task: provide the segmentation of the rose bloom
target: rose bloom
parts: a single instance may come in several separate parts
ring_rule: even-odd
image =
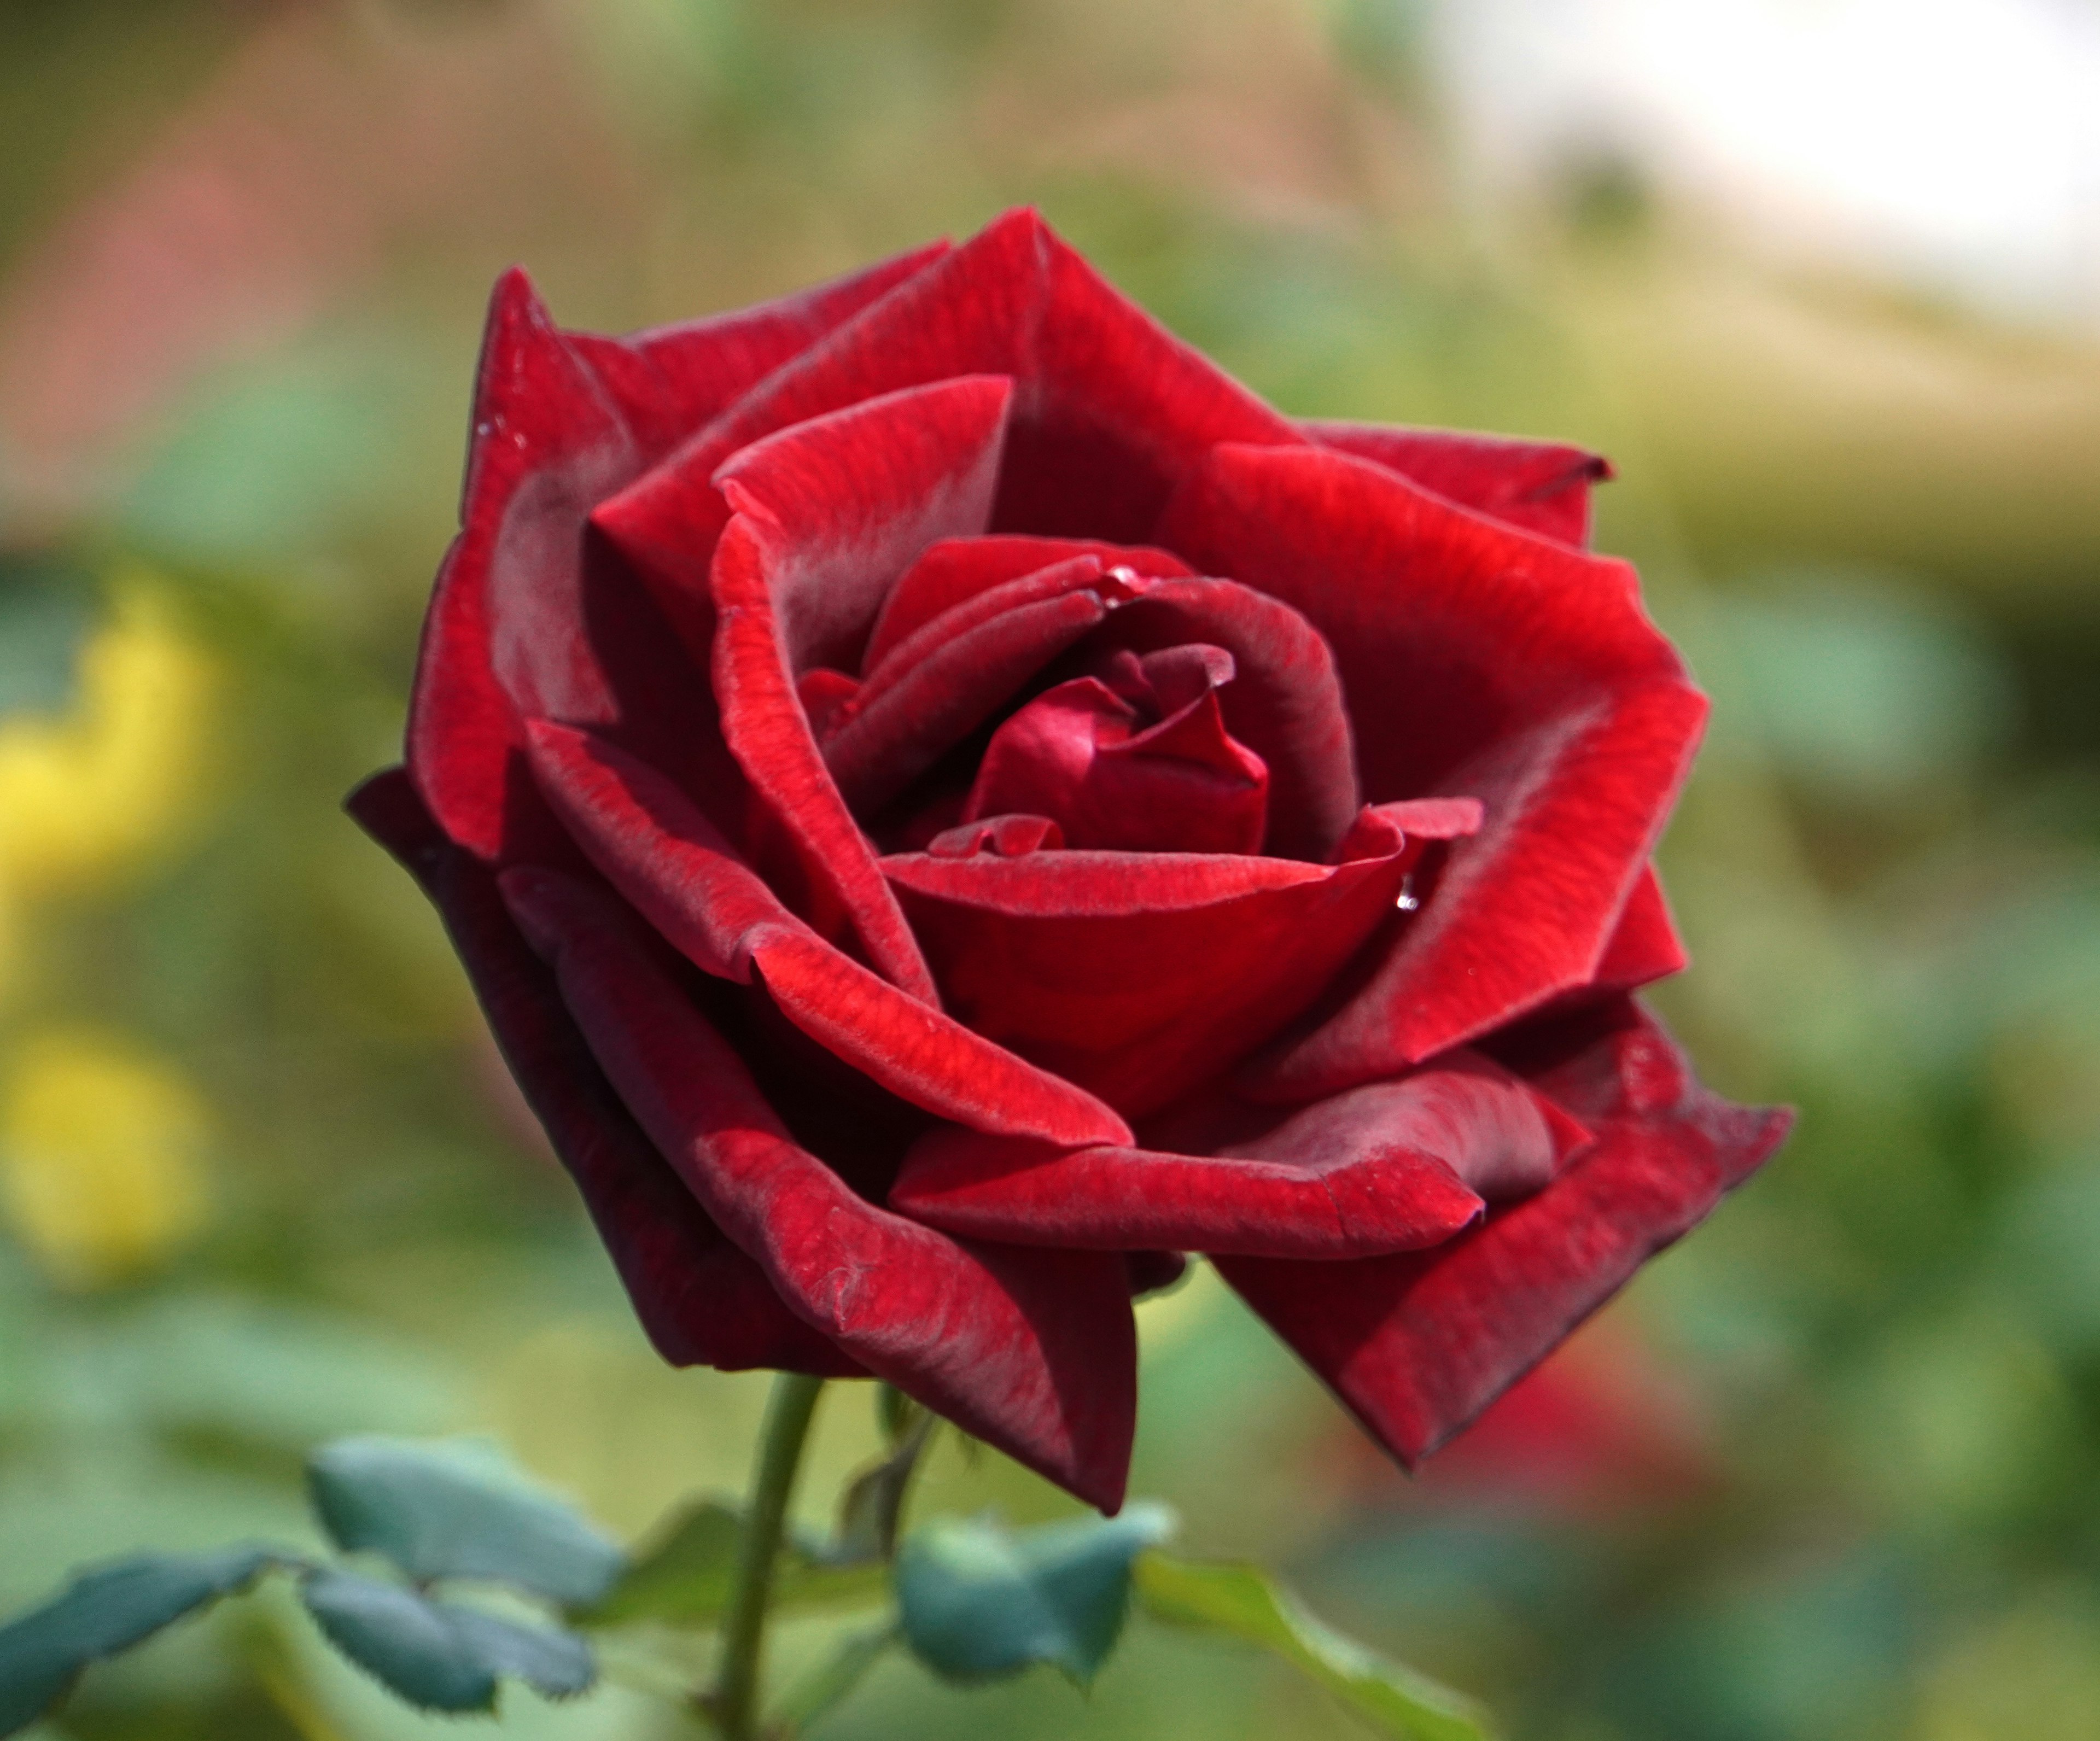
[[[1133,1299],[1200,1252],[1396,1457],[1412,1461],[1454,1433],[1776,1147],[1787,1118],[1715,1098],[1630,991],[1685,964],[1648,859],[1692,758],[1706,705],[1639,603],[1633,571],[1582,549],[1598,459],[1561,445],[1284,417],[1123,299],[1032,212],[1014,212],[960,248],[938,245],[759,308],[615,339],[557,328],[518,272],[497,285],[480,367],[461,520],[429,610],[402,768],[376,776],[351,804],[440,908],[500,1044],[585,1198],[655,1344],[671,1362],[881,1378],[1104,1510],[1123,1498],[1136,1405]]]

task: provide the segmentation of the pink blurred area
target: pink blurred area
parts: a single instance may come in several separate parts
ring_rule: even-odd
[[[185,389],[218,364],[262,355],[361,288],[413,243],[495,258],[518,236],[632,205],[635,178],[628,152],[579,77],[575,46],[546,9],[519,7],[448,26],[369,7],[292,5],[267,9],[131,164],[26,245],[0,286],[0,452],[18,515],[58,524],[92,504],[131,448],[160,427]]]

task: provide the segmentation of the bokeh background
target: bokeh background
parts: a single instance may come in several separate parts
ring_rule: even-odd
[[[1724,1090],[1802,1107],[1793,1145],[1419,1480],[1402,1479],[1209,1276],[1149,1305],[1136,1489],[1176,1504],[1189,1552],[1271,1560],[1330,1619],[1489,1699],[1518,1741],[2071,1741],[2100,1708],[2100,10],[2074,0],[3,0],[0,45],[0,1611],[100,1554],[305,1532],[299,1453],[342,1431],[486,1432],[630,1536],[685,1494],[740,1487],[765,1381],[660,1369],[499,1064],[439,930],[408,882],[338,814],[342,792],[395,754],[421,606],[452,520],[482,299],[500,268],[523,260],[565,323],[620,330],[766,296],[1030,200],[1162,319],[1291,412],[1483,426],[1589,442],[1618,462],[1599,519],[1717,700],[1710,744],[1664,857],[1696,967],[1657,998]],[[1284,1669],[1140,1621],[1090,1699],[1048,1674],[967,1695],[894,1663],[819,1730],[823,1736],[1341,1737],[1357,1731]],[[43,1741],[435,1736],[318,1651],[289,1607],[264,1593],[91,1677]],[[549,1739],[690,1734],[657,1698],[669,1647],[639,1641],[600,1695],[560,1710],[514,1691],[503,1726]],[[947,1448],[921,1502],[1035,1519],[1069,1508],[1040,1483]],[[807,1512],[875,1443],[862,1387],[827,1399]],[[822,1644],[823,1622],[789,1629],[786,1659]]]

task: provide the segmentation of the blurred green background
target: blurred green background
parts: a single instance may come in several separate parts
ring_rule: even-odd
[[[740,1487],[765,1379],[660,1369],[493,1053],[434,919],[336,807],[351,782],[395,756],[421,606],[453,513],[471,364],[488,284],[522,259],[563,322],[618,330],[752,300],[1033,200],[1119,284],[1287,410],[1550,434],[1611,453],[1599,542],[1629,556],[1718,703],[1710,746],[1664,857],[1696,967],[1657,998],[1723,1089],[1803,1109],[1782,1157],[1419,1479],[1403,1479],[1207,1275],[1141,1309],[1146,1360],[1136,1488],[1181,1510],[1187,1552],[1271,1560],[1330,1619],[1489,1699],[1519,1741],[2073,1741],[2100,1722],[2100,342],[1742,249],[1617,161],[1571,156],[1520,198],[1479,196],[1454,153],[1422,8],[1386,0],[7,0],[0,7],[0,1611],[101,1554],[260,1533],[303,1540],[298,1455],[338,1432],[488,1432],[630,1536],[687,1492]],[[1324,1737],[1357,1731],[1284,1669],[1140,1622],[1090,1699],[1047,1673],[966,1695],[893,1663],[818,1731],[823,1736]],[[45,1741],[436,1735],[317,1651],[289,1607],[262,1595],[91,1675]],[[513,1690],[503,1724],[530,1736],[667,1738],[690,1731],[645,1690],[663,1652],[639,1646],[603,1693],[560,1710]],[[1006,1465],[938,1457],[920,1503],[1049,1517],[1070,1503]],[[820,1418],[810,1514],[876,1441],[865,1387],[836,1386]]]

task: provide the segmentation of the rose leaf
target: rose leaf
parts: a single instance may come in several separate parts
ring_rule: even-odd
[[[933,1671],[951,1680],[969,1682],[1012,1674],[1035,1663],[1051,1663],[1082,1685],[1090,1683],[1116,1642],[1129,1604],[1132,1562],[1140,1552],[1172,1533],[1175,1517],[1165,1505],[1140,1502],[1111,1519],[1088,1519],[1016,1532],[990,1519],[937,1519],[915,1532],[899,1551],[893,1576],[902,1629],[914,1652]]]
[[[345,1552],[377,1551],[419,1585],[443,1578],[498,1582],[569,1606],[586,1606],[602,1598],[626,1567],[623,1551],[561,1498],[534,1488],[493,1455],[475,1448],[424,1444],[377,1437],[338,1439],[313,1453],[307,1466],[310,1492],[316,1512],[334,1543]]]
[[[63,1695],[89,1662],[127,1650],[167,1625],[217,1599],[239,1591],[272,1566],[299,1563],[298,1555],[266,1546],[245,1545],[204,1554],[141,1554],[82,1572],[55,1598],[0,1629],[0,1735],[10,1735],[26,1727]]]
[[[590,1688],[596,1677],[595,1661],[588,1645],[571,1633],[522,1624],[479,1611],[433,1600],[404,1587],[348,1572],[324,1568],[307,1578],[302,1591],[307,1607],[330,1643],[404,1701],[421,1709],[451,1712],[488,1712],[494,1708],[499,1677],[515,1676],[550,1699],[571,1698]]]
[[[1489,1741],[1485,1716],[1471,1700],[1339,1633],[1310,1615],[1291,1593],[1253,1565],[1186,1562],[1154,1550],[1138,1558],[1133,1576],[1140,1602],[1148,1613],[1170,1624],[1224,1633],[1264,1648],[1296,1667],[1385,1734],[1412,1741]]]

